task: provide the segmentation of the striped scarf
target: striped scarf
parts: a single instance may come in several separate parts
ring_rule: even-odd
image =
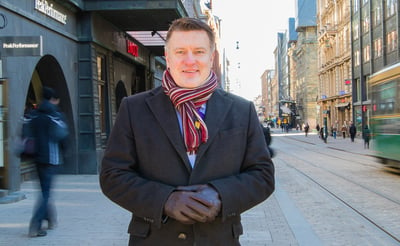
[[[181,115],[184,140],[187,151],[191,154],[195,154],[200,144],[206,142],[208,138],[208,131],[205,123],[201,115],[198,111],[202,105],[207,102],[217,87],[217,75],[212,71],[205,84],[192,89],[178,87],[168,70],[166,70],[163,75],[162,84],[165,94],[169,96],[175,107]]]

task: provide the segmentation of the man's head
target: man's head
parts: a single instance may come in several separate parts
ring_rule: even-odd
[[[205,83],[211,71],[213,63],[215,47],[215,35],[212,29],[205,23],[200,20],[191,18],[181,18],[173,22],[170,27],[166,38],[165,53],[168,68],[177,85],[184,88],[195,88]]]
[[[42,95],[43,99],[47,100],[52,103],[56,105],[59,103],[59,97],[55,90],[49,87],[43,87]]]

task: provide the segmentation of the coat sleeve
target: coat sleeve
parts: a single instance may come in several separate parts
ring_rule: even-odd
[[[274,171],[273,163],[267,149],[263,133],[253,104],[251,102],[249,108],[247,131],[247,141],[243,160],[241,164],[240,173],[208,182],[219,192],[222,202],[222,219],[225,220],[231,217],[238,216],[243,212],[262,202],[272,194],[275,188]]]
[[[160,227],[163,213],[163,207],[170,193],[173,191],[174,187],[163,183],[144,178],[140,174],[136,149],[134,135],[130,121],[133,117],[129,111],[128,102],[125,97],[121,103],[117,117],[108,141],[107,146],[102,162],[100,174],[100,185],[103,192],[109,199],[132,213],[136,217],[138,217],[149,223],[153,223]]]

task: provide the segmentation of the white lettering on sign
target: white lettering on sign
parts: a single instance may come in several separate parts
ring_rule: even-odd
[[[44,0],[35,0],[35,9],[44,14],[66,25],[67,15],[55,9],[54,10],[53,4],[48,3],[48,1]]]
[[[39,44],[37,43],[28,44],[26,43],[3,43],[3,48],[7,49],[24,48],[38,48],[39,46]]]

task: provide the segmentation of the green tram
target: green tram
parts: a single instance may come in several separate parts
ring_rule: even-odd
[[[373,146],[379,159],[385,166],[395,168],[400,168],[400,63],[398,63],[370,76],[369,81],[368,81],[371,94],[371,104],[372,108],[371,113],[371,125],[373,137]]]

